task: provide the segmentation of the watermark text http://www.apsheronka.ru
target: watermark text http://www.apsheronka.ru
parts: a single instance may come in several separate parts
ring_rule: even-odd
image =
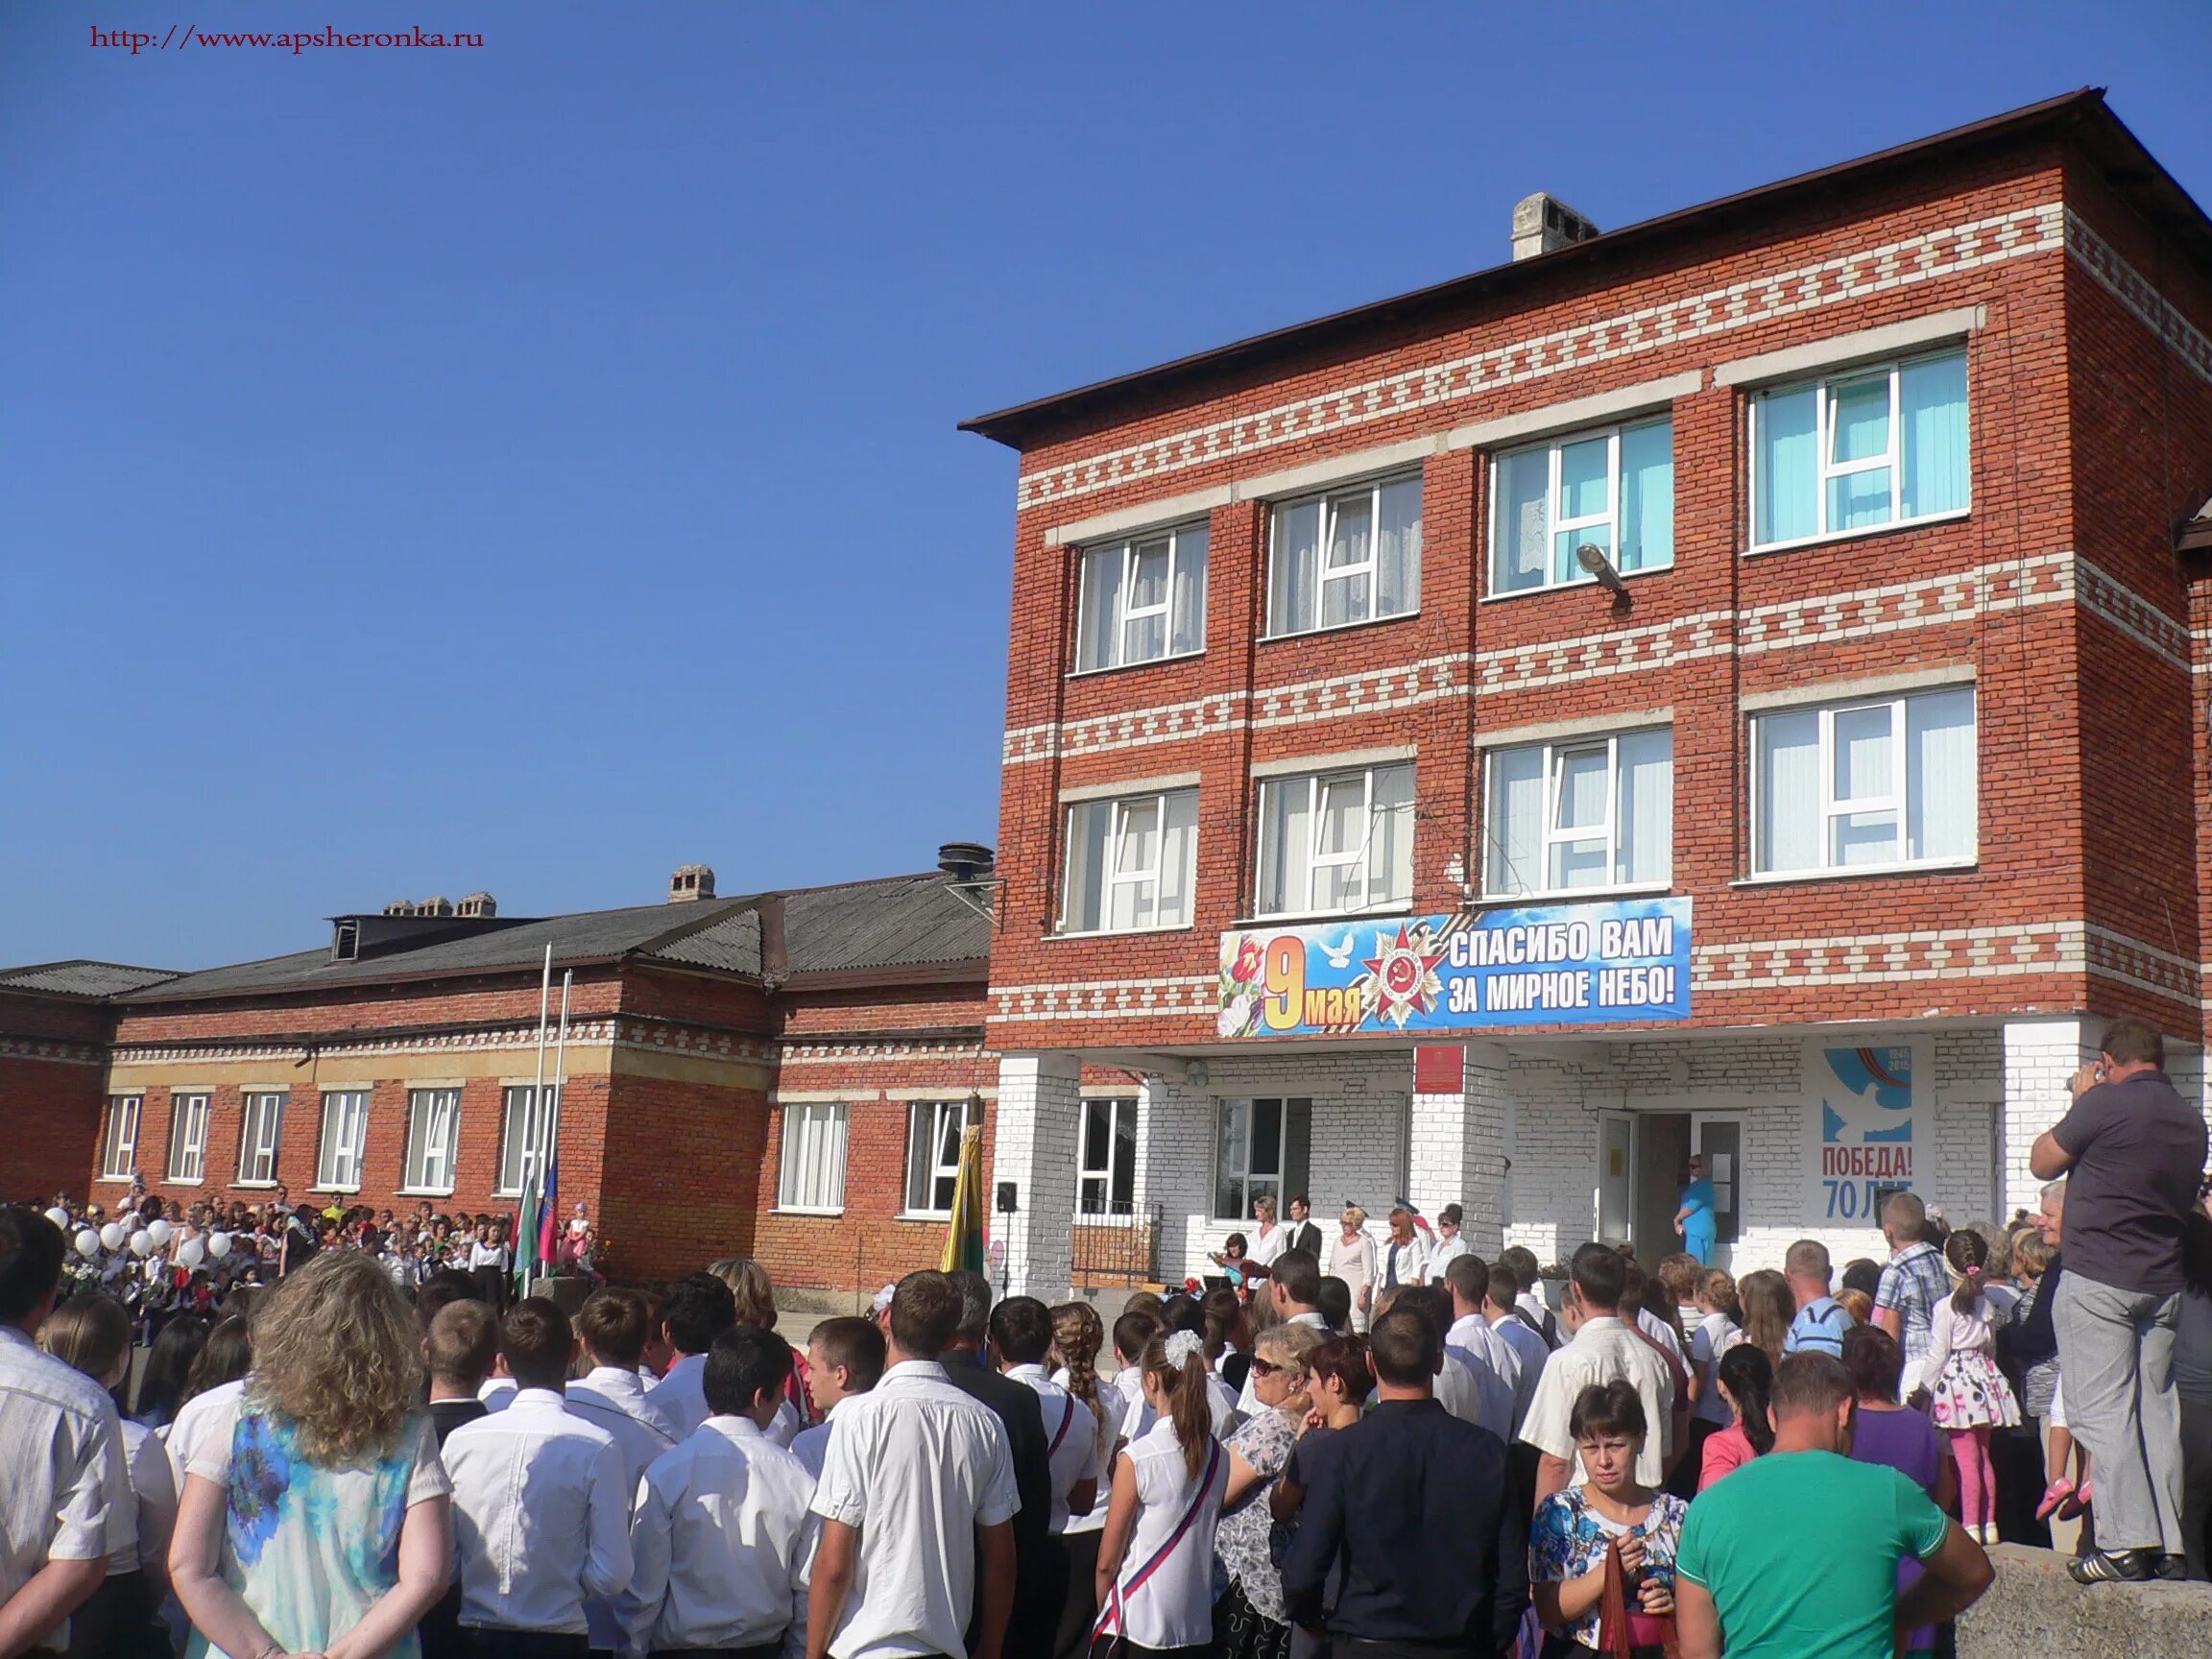
[[[198,49],[268,49],[301,55],[312,50],[336,49],[439,48],[482,48],[483,34],[426,31],[420,26],[395,32],[345,32],[329,26],[311,31],[276,33],[202,30],[196,24],[173,25],[160,32],[89,27],[91,48],[124,50],[133,57],[143,52]]]

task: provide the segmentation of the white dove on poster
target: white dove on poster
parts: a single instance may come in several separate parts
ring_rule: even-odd
[[[1355,930],[1348,928],[1341,941],[1333,948],[1325,938],[1316,940],[1318,948],[1333,968],[1343,969],[1348,967],[1355,941]]]

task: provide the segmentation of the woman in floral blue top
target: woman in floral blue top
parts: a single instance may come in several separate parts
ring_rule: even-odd
[[[330,1659],[416,1659],[418,1623],[442,1595],[451,1564],[449,1489],[427,1413],[416,1407],[421,1374],[421,1336],[411,1309],[383,1268],[365,1252],[325,1251],[284,1280],[255,1314],[253,1370],[246,1390],[198,1442],[188,1464],[171,1552],[175,1591],[195,1627],[186,1659],[271,1659],[271,1655],[316,1654]]]
[[[1636,1390],[1623,1380],[1583,1388],[1573,1406],[1570,1425],[1587,1482],[1550,1496],[1535,1511],[1530,1533],[1530,1582],[1535,1610],[1548,1629],[1587,1649],[1599,1649],[1608,1545],[1621,1544],[1631,1651],[1639,1659],[1656,1659],[1672,1634],[1674,1564],[1688,1504],[1676,1496],[1636,1484],[1634,1467],[1648,1427]]]

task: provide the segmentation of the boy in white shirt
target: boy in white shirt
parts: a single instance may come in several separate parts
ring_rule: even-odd
[[[876,1320],[858,1317],[830,1319],[815,1328],[809,1339],[807,1384],[809,1399],[821,1421],[796,1434],[789,1448],[812,1478],[819,1479],[835,1413],[847,1399],[872,1390],[884,1371],[887,1338]]]
[[[1096,1501],[1097,1489],[1094,1467],[1097,1434],[1096,1418],[1066,1389],[1050,1380],[1046,1363],[1052,1339],[1049,1309],[1037,1298],[1017,1295],[999,1303],[991,1314],[990,1338],[1001,1371],[1038,1394],[1046,1439],[1052,1508],[1048,1531],[1058,1540],[1065,1533],[1071,1512],[1087,1514]]]
[[[767,1330],[740,1325],[714,1338],[701,1374],[709,1417],[699,1430],[653,1462],[640,1484],[632,1536],[636,1576],[618,1602],[630,1650],[661,1654],[710,1651],[742,1659],[794,1659],[805,1650],[810,1568],[818,1531],[808,1510],[815,1483],[793,1454],[774,1445],[762,1432],[775,1420],[794,1367],[790,1347]]]
[[[443,1457],[453,1486],[453,1524],[463,1595],[460,1624],[470,1650],[484,1659],[581,1659],[589,1652],[586,1598],[614,1596],[631,1582],[630,1503],[613,1436],[567,1410],[563,1392],[577,1345],[566,1315],[551,1299],[533,1297],[519,1301],[501,1324],[501,1356],[517,1388],[508,1408],[457,1428],[445,1442]]]

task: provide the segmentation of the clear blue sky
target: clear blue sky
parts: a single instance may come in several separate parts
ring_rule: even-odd
[[[18,4],[0,25],[0,964],[86,955],[182,968],[318,945],[328,913],[487,887],[511,915],[656,902],[676,863],[710,861],[728,892],[928,868],[938,841],[995,832],[1014,456],[953,428],[960,418],[1501,261],[1513,200],[1546,187],[1610,228],[2095,83],[2187,187],[2212,202],[2211,9],[2200,0],[2088,4],[1161,6],[363,4]],[[148,30],[441,27],[481,32],[481,52],[93,50],[89,27]]]

